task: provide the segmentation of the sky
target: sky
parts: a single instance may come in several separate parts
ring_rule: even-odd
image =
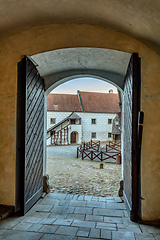
[[[51,93],[66,94],[76,94],[77,92],[77,90],[91,92],[99,92],[108,93],[111,88],[115,94],[116,92],[117,94],[117,88],[113,85],[106,82],[102,80],[97,79],[89,77],[84,77],[86,78],[76,78],[67,82],[64,83],[55,88]]]

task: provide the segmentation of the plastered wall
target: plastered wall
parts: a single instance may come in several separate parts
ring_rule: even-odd
[[[126,35],[109,29],[96,26],[86,25],[69,25],[51,25],[34,28],[11,37],[0,43],[0,85],[1,107],[1,114],[0,123],[1,127],[0,172],[0,203],[11,205],[15,205],[15,183],[16,151],[16,107],[17,85],[17,62],[21,60],[22,55],[31,55],[51,50],[70,47],[98,47],[118,50],[131,53],[138,52],[142,60],[142,85],[141,106],[145,116],[142,147],[142,167],[141,171],[142,175],[142,196],[144,199],[142,202],[142,218],[145,220],[154,220],[160,218],[160,209],[159,205],[160,193],[160,146],[159,142],[160,138],[160,127],[159,123],[160,115],[160,96],[159,92],[160,86],[160,56],[142,43]]]

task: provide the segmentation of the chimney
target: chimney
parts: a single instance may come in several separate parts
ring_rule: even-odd
[[[110,88],[109,93],[113,93],[113,90],[111,89]]]

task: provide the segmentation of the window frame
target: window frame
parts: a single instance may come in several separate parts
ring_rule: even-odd
[[[50,118],[50,124],[56,124],[56,118]],[[52,119],[55,119],[55,123],[52,123]]]
[[[96,137],[96,132],[91,132],[91,136],[91,138],[95,139]],[[92,136],[94,133],[95,135],[95,137]]]
[[[113,119],[112,119],[109,118],[108,120],[108,125],[111,125],[113,123]],[[109,123],[110,120],[111,120],[111,123]]]
[[[112,137],[112,133],[110,132],[108,132],[108,138],[113,138]],[[109,136],[110,133],[110,137]]]
[[[97,123],[96,118],[91,118],[91,123],[92,125],[96,125],[96,121]],[[95,120],[95,123],[93,123],[93,120]]]

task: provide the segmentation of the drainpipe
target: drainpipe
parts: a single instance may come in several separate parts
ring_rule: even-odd
[[[84,107],[82,101],[79,89],[77,92],[78,98],[80,102],[82,110],[83,111],[84,111]]]

